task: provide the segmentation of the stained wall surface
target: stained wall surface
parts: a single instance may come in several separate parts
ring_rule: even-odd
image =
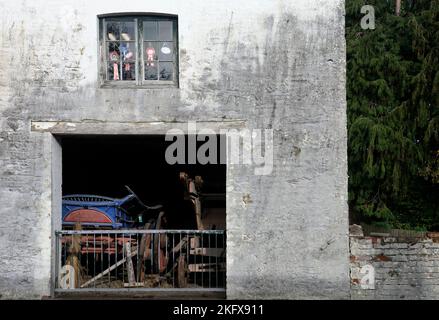
[[[429,233],[425,238],[401,238],[389,236],[383,237],[358,236],[352,235],[350,239],[350,255],[351,299],[370,299],[397,300],[406,299],[410,300],[423,299],[438,299],[439,295],[439,233]]]
[[[0,298],[40,298],[51,294],[52,239],[59,222],[58,204],[61,185],[55,177],[61,169],[56,159],[60,151],[52,135],[56,133],[146,133],[184,125],[188,120],[196,120],[211,127],[237,123],[248,129],[272,129],[274,134],[273,152],[274,158],[273,171],[268,175],[255,175],[253,166],[229,165],[227,172],[227,298],[349,298],[349,255],[347,190],[344,1],[300,0],[289,1],[255,0],[230,1],[220,0],[106,1],[64,0],[0,1],[0,218]],[[158,12],[178,15],[180,88],[139,89],[119,89],[101,88],[98,82],[98,30],[97,15],[116,12]]]

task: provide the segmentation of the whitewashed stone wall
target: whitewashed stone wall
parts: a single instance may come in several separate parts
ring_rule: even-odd
[[[350,236],[350,259],[351,299],[439,299],[439,238],[434,237],[421,239],[407,239],[388,237],[372,237]]]
[[[249,129],[274,129],[274,161],[272,175],[256,176],[252,167],[232,166],[227,167],[227,298],[340,298],[349,299],[349,255],[348,234],[346,121],[344,0],[256,0],[121,1],[111,0],[34,0],[12,1],[0,0],[0,240],[0,294],[2,298],[40,298],[51,294],[52,239],[61,215],[54,203],[61,202],[53,177],[57,164],[52,160],[55,150],[50,129],[43,133],[35,129],[35,123],[64,123],[68,134],[102,134],[103,125],[108,133],[128,132],[119,128],[141,127],[147,130],[160,125],[166,128],[196,120],[204,123],[219,124],[238,121]],[[178,15],[180,88],[114,90],[100,87],[98,80],[98,41],[97,16],[105,13],[152,12]],[[129,134],[138,134],[134,128]]]

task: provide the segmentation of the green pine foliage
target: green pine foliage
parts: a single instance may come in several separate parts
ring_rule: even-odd
[[[395,13],[395,0],[346,0],[347,79],[349,180],[349,193],[350,215],[352,223],[372,223],[388,227],[433,230],[439,230],[439,0],[401,0],[401,11],[399,17]],[[360,12],[362,5],[372,5],[375,9],[375,30],[363,30],[359,24],[364,15]]]

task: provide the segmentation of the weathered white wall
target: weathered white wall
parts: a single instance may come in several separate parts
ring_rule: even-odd
[[[296,0],[292,1],[254,0],[233,1],[203,0],[173,1],[90,1],[80,0],[52,1],[0,1],[0,202],[0,293],[3,298],[39,298],[50,293],[52,179],[51,151],[53,146],[50,133],[31,132],[31,121],[66,121],[114,124],[157,121],[167,124],[190,120],[218,121],[244,120],[247,128],[274,128],[274,171],[270,176],[254,176],[252,168],[233,166],[228,167],[227,193],[228,261],[227,297],[232,298],[348,298],[349,294],[345,76],[344,1]],[[99,88],[97,82],[97,15],[112,12],[157,12],[179,14],[180,88],[115,90]]]

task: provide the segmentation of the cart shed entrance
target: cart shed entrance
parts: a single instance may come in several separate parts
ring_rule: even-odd
[[[149,294],[172,292],[186,293],[190,296],[199,293],[225,293],[226,165],[218,162],[211,164],[167,164],[164,153],[172,141],[165,141],[165,135],[66,135],[59,138],[62,149],[62,230],[56,233],[56,275],[55,292],[81,294],[99,293],[114,294]],[[221,137],[216,135],[219,150]]]

